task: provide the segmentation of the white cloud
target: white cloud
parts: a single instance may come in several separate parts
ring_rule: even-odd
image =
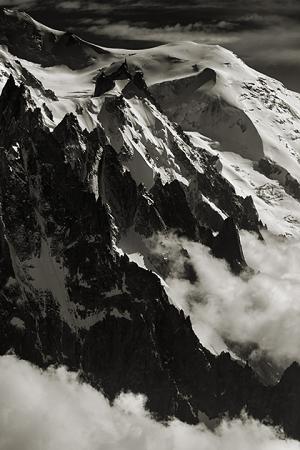
[[[163,27],[151,27],[141,24],[131,24],[127,22],[108,23],[101,20],[99,20],[87,28],[90,33],[107,36],[113,39],[119,39],[139,41],[170,42],[187,40],[191,40],[196,42],[215,43],[225,43],[237,41],[237,36],[226,33],[215,32],[211,30],[207,31],[201,22],[185,25],[177,24],[171,26],[167,25]]]
[[[152,420],[145,410],[143,397],[130,394],[122,394],[111,407],[103,395],[86,384],[79,383],[75,375],[62,368],[43,372],[24,361],[19,360],[12,356],[1,356],[0,361],[0,396],[1,400],[0,419],[0,450],[56,450],[60,449],[85,450],[203,450],[254,450],[300,450],[300,445],[297,441],[286,440],[273,429],[245,417],[231,421],[224,420],[214,431],[208,430],[204,425],[190,426],[175,420],[167,427]]]
[[[265,242],[260,241],[251,233],[241,232],[244,253],[249,266],[255,270],[255,274],[249,278],[233,276],[224,261],[212,257],[207,248],[199,243],[177,240],[173,237],[168,239],[162,238],[163,246],[168,249],[169,258],[177,263],[173,267],[173,272],[167,281],[169,288],[169,294],[175,303],[191,316],[193,327],[203,345],[216,352],[228,349],[228,342],[242,344],[243,348],[253,349],[248,358],[258,362],[263,357],[271,360],[283,370],[294,361],[300,361],[300,242],[281,238],[276,238],[265,232]],[[178,256],[178,249],[181,244],[188,250],[199,280],[194,285],[177,276],[182,270],[183,258]],[[160,248],[160,252],[166,251]]]

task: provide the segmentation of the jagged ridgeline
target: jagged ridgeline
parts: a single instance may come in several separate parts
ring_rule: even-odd
[[[239,238],[239,228],[251,231],[259,236],[262,225],[256,204],[250,195],[242,195],[224,175],[220,159],[203,138],[201,147],[170,118],[175,112],[157,93],[157,83],[147,84],[147,73],[138,61],[128,62],[128,55],[101,49],[67,33],[53,31],[35,22],[28,15],[3,11],[0,16],[1,72],[2,93],[0,99],[0,198],[1,202],[0,305],[0,354],[11,352],[41,367],[64,365],[73,370],[112,400],[122,391],[147,394],[147,408],[159,419],[178,418],[189,423],[197,423],[204,412],[209,418],[239,415],[244,408],[254,417],[283,427],[287,435],[300,439],[300,367],[295,363],[285,371],[279,384],[266,387],[248,365],[232,359],[229,354],[213,355],[201,345],[193,331],[190,319],[174,306],[166,294],[159,275],[162,261],[152,260],[152,271],[129,260],[121,242],[130,234],[146,246],[147,238],[170,233],[207,245],[214,256],[225,259],[235,275],[248,270]],[[217,73],[211,69],[194,76],[196,84],[215,85]],[[254,172],[274,173],[259,149]],[[68,65],[61,69],[67,88],[54,81],[61,63]],[[152,56],[146,51],[140,57],[145,66]],[[292,196],[294,201],[297,180],[293,178]],[[241,120],[244,114],[234,111],[233,116]]]

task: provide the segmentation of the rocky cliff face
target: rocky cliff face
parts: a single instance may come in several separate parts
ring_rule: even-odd
[[[37,106],[28,89],[10,76],[0,98],[0,353],[13,352],[41,367],[64,364],[113,400],[122,390],[147,394],[147,406],[157,418],[165,420],[174,416],[189,423],[197,423],[204,412],[209,418],[219,418],[227,414],[231,417],[238,416],[244,408],[255,417],[282,426],[289,436],[300,439],[299,380],[300,367],[295,363],[285,372],[280,382],[274,387],[265,387],[247,364],[233,360],[229,354],[213,355],[201,345],[194,333],[190,319],[170,303],[159,277],[167,268],[163,257],[152,261],[156,274],[132,262],[120,248],[123,237],[133,232],[143,242],[159,233],[172,233],[207,245],[216,257],[225,259],[236,275],[247,268],[237,229],[242,228],[260,234],[260,221],[251,197],[241,197],[222,175],[220,161],[203,148],[200,153],[185,133],[165,115],[150,94],[141,72],[135,71],[124,88],[115,72],[109,96],[98,90],[98,103],[90,103],[76,115],[70,111],[51,130],[45,123],[45,112]],[[32,53],[49,58],[47,52],[37,39],[28,50],[27,58],[33,58]],[[93,114],[97,119],[89,131],[81,127],[82,114]],[[192,281],[195,275],[191,263],[182,276]],[[12,50],[19,54],[15,42]]]
[[[266,389],[249,367],[240,365],[225,354],[215,357],[203,348],[193,332],[190,320],[170,303],[157,276],[129,261],[126,255],[120,256],[115,246],[121,233],[132,227],[146,237],[160,230],[174,230],[181,235],[207,242],[218,257],[225,257],[235,270],[245,263],[234,222],[225,220],[219,235],[214,239],[211,231],[201,225],[191,210],[185,189],[176,181],[163,185],[158,178],[149,194],[133,180],[129,172],[124,169],[117,153],[109,144],[102,128],[89,133],[81,130],[75,117],[69,114],[51,133],[43,124],[41,111],[28,108],[28,92],[24,86],[17,86],[10,77],[0,99],[1,135],[1,340],[1,354],[11,351],[40,366],[65,364],[112,399],[122,390],[145,393],[148,398],[148,407],[160,420],[175,416],[190,423],[197,423],[200,411],[210,417],[219,417],[226,413],[235,417],[244,407],[257,418],[269,417],[284,427],[289,435],[298,437],[298,380],[296,374],[300,369],[295,365],[286,372],[278,386]],[[292,391],[295,415],[291,418],[286,390]]]

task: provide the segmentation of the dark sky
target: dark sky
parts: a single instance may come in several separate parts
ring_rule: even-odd
[[[1,5],[26,11],[38,20],[52,27],[72,30],[84,38],[103,45],[116,47],[141,48],[177,40],[192,40],[197,42],[216,43],[224,46],[235,52],[250,65],[258,70],[281,80],[288,88],[300,91],[300,0],[151,0],[64,0],[0,0]]]

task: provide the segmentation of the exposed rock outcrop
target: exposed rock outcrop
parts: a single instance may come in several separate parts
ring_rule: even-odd
[[[247,265],[244,257],[240,240],[238,231],[236,227],[233,219],[229,217],[224,221],[222,229],[215,239],[212,245],[212,250],[214,255],[219,258],[224,258],[229,264],[234,273],[238,273],[237,274],[246,269]]]
[[[300,184],[298,180],[294,177],[284,168],[270,159],[266,158],[261,158],[258,162],[254,164],[254,168],[259,172],[263,174],[269,178],[273,180],[277,180],[287,193],[293,197],[300,202]]]
[[[107,142],[104,130],[99,129],[89,133],[81,130],[75,117],[69,114],[52,133],[44,126],[40,111],[31,109],[27,90],[10,79],[0,99],[1,150],[0,180],[1,224],[0,233],[1,295],[0,310],[0,354],[11,351],[41,367],[63,364],[80,373],[83,378],[105,394],[111,400],[122,391],[142,392],[148,396],[147,406],[157,418],[166,420],[174,416],[189,423],[198,423],[198,412],[204,412],[208,417],[237,416],[245,407],[253,417],[270,420],[284,428],[289,436],[299,438],[299,366],[295,365],[288,369],[279,384],[273,388],[263,386],[250,368],[232,360],[228,353],[215,357],[198,342],[189,318],[171,304],[157,275],[138,266],[116,250],[115,244],[117,233],[133,226],[146,236],[156,229],[175,229],[177,233],[199,240],[212,240],[212,231],[202,227],[189,206],[186,190],[178,180],[163,183],[157,178],[152,188],[147,191],[144,186],[138,184],[122,164],[122,153],[114,150]],[[224,182],[220,175],[208,170],[196,175],[201,192],[216,201],[220,192],[219,208],[234,213],[239,225],[258,230],[258,220],[250,201],[236,196],[232,187]],[[220,233],[211,244],[217,256],[225,257],[235,270],[243,266],[243,257],[236,228],[231,219],[226,219]]]

